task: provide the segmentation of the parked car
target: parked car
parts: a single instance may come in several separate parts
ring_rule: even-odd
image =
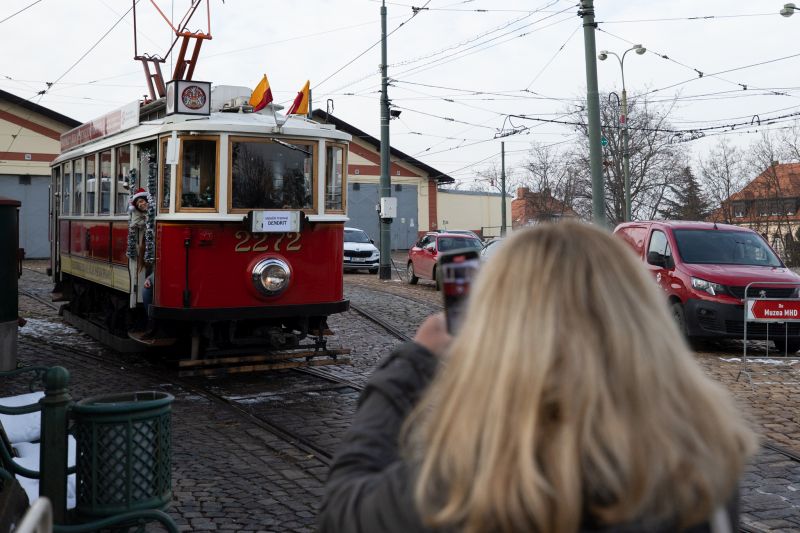
[[[460,233],[442,232],[430,232],[417,242],[408,252],[407,269],[408,282],[415,285],[419,279],[428,279],[436,281],[437,291],[442,287],[437,271],[437,262],[440,252],[445,252],[460,249],[470,248],[478,250],[482,249],[482,243],[477,237]]]
[[[652,274],[658,284],[668,297],[673,316],[680,329],[690,338],[742,338],[744,331],[743,302],[745,287],[752,282],[786,282],[787,285],[754,285],[748,292],[748,297],[788,298],[797,296],[800,278],[786,267],[761,235],[747,228],[729,225],[701,222],[653,221],[622,223],[613,232],[628,243]],[[767,339],[767,332],[780,351],[796,352],[800,347],[800,323],[780,323],[748,322],[747,339]]]
[[[495,237],[484,244],[483,248],[480,253],[480,260],[482,263],[487,261],[490,257],[496,253],[504,239],[503,237]]]
[[[471,236],[479,240],[482,240],[480,236],[474,232],[469,230],[438,230],[437,233],[446,233],[453,234],[466,235]]]
[[[380,254],[374,243],[362,229],[345,227],[344,230],[344,245],[343,258],[345,271],[350,271],[362,269],[368,269],[371,274],[377,273],[380,265]]]

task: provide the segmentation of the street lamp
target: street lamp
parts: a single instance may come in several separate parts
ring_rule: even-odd
[[[623,125],[623,164],[624,182],[625,208],[624,221],[631,221],[631,190],[629,160],[630,160],[629,145],[627,95],[625,86],[624,69],[624,60],[627,53],[633,51],[638,55],[643,55],[647,49],[640,44],[637,44],[624,52],[621,57],[618,54],[604,50],[599,53],[598,58],[602,61],[606,60],[610,54],[617,58],[620,65],[622,77],[622,113],[620,117],[620,121]]]
[[[797,9],[796,5],[793,3],[788,3],[783,5],[785,6],[780,10],[780,14],[785,17],[789,17],[793,15],[795,10]]]

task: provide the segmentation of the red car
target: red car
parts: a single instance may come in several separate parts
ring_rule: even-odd
[[[787,285],[753,285],[746,295],[751,298],[797,298],[799,277],[785,266],[761,235],[747,228],[729,225],[700,222],[654,221],[622,223],[613,232],[628,243],[649,270],[670,301],[673,316],[679,327],[690,338],[742,338],[744,331],[744,309],[743,302],[745,287],[752,282],[786,282]],[[772,339],[780,351],[796,352],[800,347],[800,323],[780,323],[748,322],[747,339]]]
[[[438,233],[432,232],[427,234],[414,245],[408,252],[407,270],[408,282],[415,285],[420,278],[425,279],[435,280],[437,291],[442,287],[437,273],[437,262],[440,252],[446,252],[459,249],[470,249],[482,250],[482,244],[479,238],[466,234],[446,233]]]

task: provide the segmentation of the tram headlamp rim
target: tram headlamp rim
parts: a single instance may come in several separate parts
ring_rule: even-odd
[[[260,261],[252,268],[252,281],[254,286],[262,295],[269,296],[276,296],[285,291],[288,286],[291,279],[291,269],[285,261],[274,258],[268,258]],[[269,268],[277,268],[276,274],[280,275],[273,278],[283,277],[282,279],[273,285],[269,285],[264,276]]]

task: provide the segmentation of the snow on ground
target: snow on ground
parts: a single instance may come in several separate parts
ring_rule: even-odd
[[[748,362],[756,364],[762,364],[778,366],[792,366],[800,364],[800,360],[796,359],[776,359],[756,357],[748,357]],[[719,359],[726,362],[732,362],[741,363],[741,357],[720,357]]]
[[[85,348],[87,338],[78,330],[72,326],[65,323],[59,319],[54,320],[50,320],[34,318],[28,318],[26,325],[18,330],[19,334],[28,336],[35,339],[40,339],[55,342],[62,345],[79,345],[83,348]]]

